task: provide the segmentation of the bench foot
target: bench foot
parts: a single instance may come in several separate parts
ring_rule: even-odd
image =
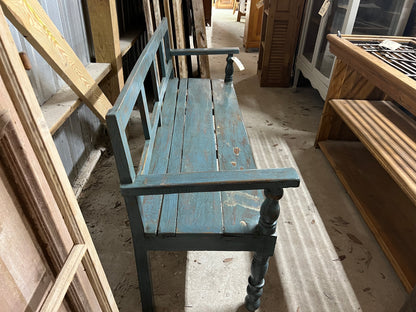
[[[269,262],[269,256],[263,256],[258,253],[255,253],[252,263],[251,268],[251,275],[248,280],[247,293],[245,300],[245,306],[248,311],[254,311],[259,308],[260,304],[260,298],[263,293],[263,287],[265,283],[264,277],[267,271]]]

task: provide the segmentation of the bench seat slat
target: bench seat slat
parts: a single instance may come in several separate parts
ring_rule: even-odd
[[[181,170],[181,166],[182,160],[180,156],[182,154],[183,142],[186,98],[188,81],[187,79],[181,79],[180,81],[178,94],[176,108],[174,128],[168,167],[168,173],[179,173]],[[164,196],[162,210],[159,225],[158,234],[165,235],[174,235],[176,232],[177,218],[178,202],[179,194],[168,194]]]
[[[225,83],[220,80],[213,80],[212,82],[217,141],[218,143],[218,157],[220,170],[232,170],[255,169],[256,167],[252,151],[242,118],[233,84]],[[259,216],[259,209],[264,198],[261,190],[252,190],[250,191],[222,192],[221,196],[222,200],[224,232],[229,234],[242,233],[252,233],[258,222]]]
[[[168,164],[167,161],[159,161],[159,159],[168,159],[171,146],[171,141],[173,130],[174,119],[172,118],[175,112],[177,88],[178,88],[178,79],[171,79],[168,84],[164,101],[161,112],[162,120],[162,125],[157,130],[152,156],[149,168],[149,173],[154,174],[162,174],[166,173]],[[149,234],[156,234],[163,197],[162,195],[155,195],[153,196],[144,196],[142,203],[142,218],[145,232]]]
[[[391,102],[385,101],[347,100],[331,100],[330,104],[355,134],[409,197],[416,203],[416,130],[413,120]]]
[[[181,172],[196,172],[217,170],[214,128],[212,114],[212,97],[210,80],[206,79],[189,79],[188,86],[188,95],[186,109],[184,141],[182,157],[182,168]],[[176,233],[222,233],[222,215],[220,197],[220,192],[207,193],[180,194],[179,199],[177,229]]]

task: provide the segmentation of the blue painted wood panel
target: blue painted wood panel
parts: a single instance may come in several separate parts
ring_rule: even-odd
[[[204,79],[189,79],[188,86],[188,96],[186,110],[184,141],[182,161],[182,172],[196,172],[217,170],[215,143],[214,128],[212,113],[212,102],[211,85],[210,80]],[[209,193],[180,194],[179,199],[177,229],[177,233],[220,233],[223,231],[222,226],[222,215],[220,197],[219,192]]]
[[[185,112],[187,93],[188,79],[181,79],[180,81],[177,100],[175,119],[174,131],[172,139],[171,152],[169,158],[168,173],[177,173],[181,172],[183,140],[184,130]],[[178,204],[179,194],[166,194],[164,197],[158,233],[162,235],[174,235],[176,232],[177,220]]]
[[[171,79],[168,85],[161,113],[163,122],[159,128],[156,137],[149,168],[149,174],[164,174],[167,172],[168,162],[171,146],[173,131],[174,120],[178,83],[178,79]],[[152,195],[143,197],[143,205],[142,218],[145,232],[151,234],[156,234],[163,197],[162,195]]]
[[[225,83],[220,80],[213,80],[212,85],[218,147],[218,157],[220,170],[233,170],[252,169],[256,168],[254,159],[248,136],[244,127],[241,113],[239,109],[237,97],[232,83]],[[248,233],[252,232],[258,223],[260,207],[264,198],[262,190],[252,190],[250,191],[222,192],[222,198],[224,230],[225,233]]]

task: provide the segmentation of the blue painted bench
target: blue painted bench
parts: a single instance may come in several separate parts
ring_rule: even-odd
[[[290,168],[260,170],[256,168],[248,137],[243,123],[232,81],[233,67],[232,55],[239,52],[238,48],[226,49],[204,49],[178,50],[170,49],[166,21],[164,20],[156,31],[139,58],[114,106],[107,115],[107,124],[121,183],[121,191],[126,203],[133,239],[143,312],[153,310],[153,302],[148,257],[148,250],[242,250],[255,252],[245,302],[247,310],[253,311],[259,307],[269,257],[273,255],[276,239],[275,232],[279,209],[279,200],[283,195],[283,188],[299,186],[299,179],[294,169]],[[171,56],[192,54],[227,54],[226,76],[224,80],[194,79],[179,79],[173,77]],[[146,141],[138,170],[134,168],[125,130],[135,104],[139,106]],[[155,101],[151,115],[148,108],[144,81],[149,72],[152,79]]]

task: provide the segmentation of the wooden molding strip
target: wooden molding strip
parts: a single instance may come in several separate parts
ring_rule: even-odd
[[[34,0],[0,0],[3,9],[6,16],[21,33],[48,63],[100,119],[105,124],[105,116],[112,105],[87,71],[84,66],[43,9],[38,1]]]
[[[58,275],[54,284],[51,290],[45,300],[40,311],[43,312],[54,312],[58,311],[61,306],[64,297],[84,256],[87,249],[85,244],[78,244],[73,246],[65,263],[62,269]]]
[[[113,295],[84,219],[69,181],[57,150],[44,118],[29,80],[21,62],[6,20],[0,6],[0,74],[5,84],[11,99],[30,141],[46,179],[64,219],[71,237],[75,244],[86,244],[88,249],[82,262],[101,307],[103,311],[118,311]]]

